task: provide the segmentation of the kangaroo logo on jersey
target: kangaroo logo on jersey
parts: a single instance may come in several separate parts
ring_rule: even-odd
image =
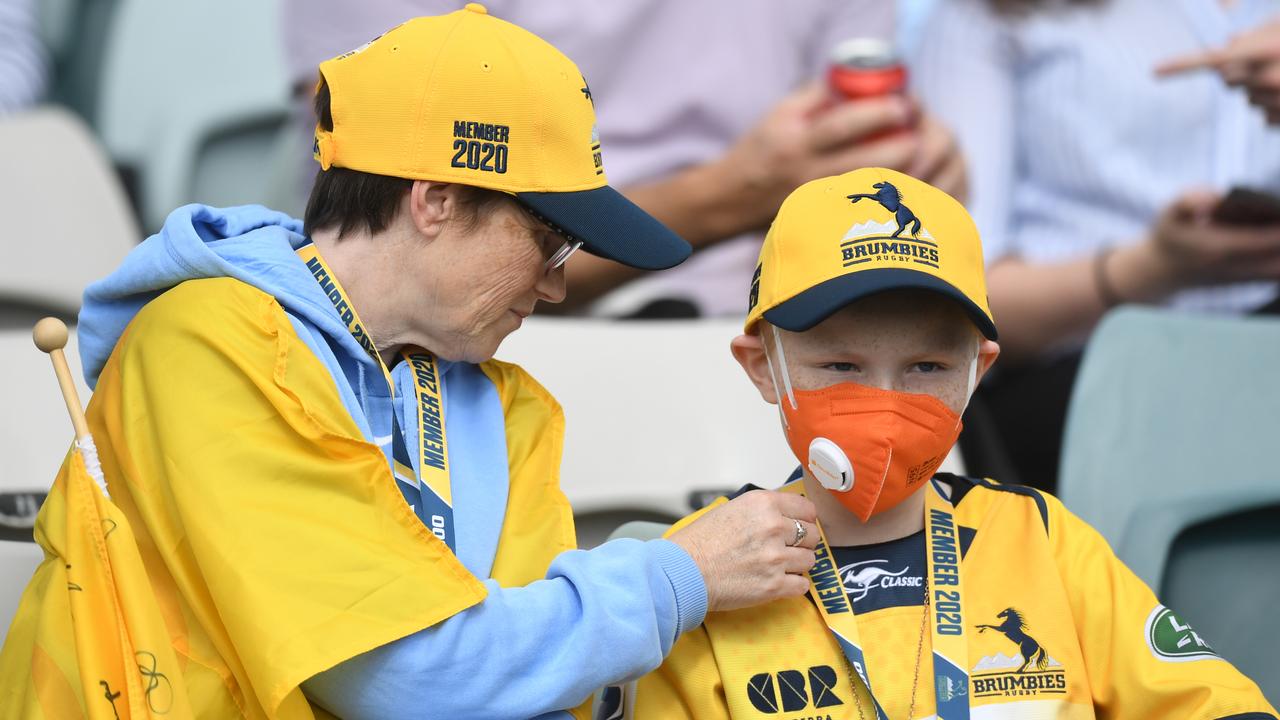
[[[873,261],[915,263],[937,268],[940,258],[937,244],[927,230],[923,228],[922,222],[904,202],[901,191],[889,182],[878,182],[873,185],[874,193],[852,194],[845,197],[855,204],[864,199],[874,200],[894,216],[894,223],[870,220],[856,224],[845,234],[841,244],[841,258],[844,268]],[[902,237],[905,231],[910,237]]]
[[[895,572],[883,567],[889,560],[877,559],[853,563],[840,567],[838,571],[845,588],[854,602],[862,601],[874,588],[917,587],[922,586],[922,578],[917,576],[901,577],[911,570],[908,565]]]
[[[998,651],[995,655],[983,657],[972,670],[973,696],[978,697],[1004,696],[1009,697],[1048,694],[1066,694],[1066,671],[1030,633],[1025,617],[1015,608],[1009,607],[997,614],[998,624],[976,624],[980,635],[989,630],[996,631],[1014,646],[1015,654],[1010,656]]]
[[[1212,648],[1190,625],[1179,618],[1170,610],[1162,605],[1157,605],[1147,619],[1145,626],[1145,635],[1149,648],[1157,659],[1168,662],[1184,662],[1203,659],[1221,659]]]
[[[784,670],[774,673],[760,673],[751,677],[747,685],[747,696],[753,707],[762,713],[775,714],[782,712],[797,712],[811,706],[815,709],[842,705],[843,701],[834,692],[839,679],[835,669],[830,666],[822,665],[808,668],[806,685],[806,674],[798,670]]]

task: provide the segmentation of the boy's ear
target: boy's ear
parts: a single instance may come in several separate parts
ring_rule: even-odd
[[[760,333],[752,335],[739,335],[731,341],[731,351],[734,357],[742,367],[765,401],[776,405],[778,401],[776,388],[771,375]]]
[[[977,368],[975,386],[976,387],[995,362],[1000,352],[999,344],[994,341],[983,338],[979,345],[977,360]]]

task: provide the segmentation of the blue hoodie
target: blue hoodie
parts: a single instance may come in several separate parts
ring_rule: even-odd
[[[544,579],[522,588],[501,588],[490,576],[506,508],[508,475],[503,413],[495,387],[476,365],[441,362],[459,561],[487,585],[488,597],[480,604],[431,627],[348,660],[304,683],[309,698],[343,718],[408,717],[431,707],[433,716],[483,718],[563,717],[596,688],[634,678],[656,667],[681,633],[700,624],[706,611],[706,590],[697,567],[685,552],[670,541],[615,541],[589,551],[570,551],[556,558]],[[417,421],[410,374],[404,362],[391,369],[397,390],[392,398],[380,368],[354,338],[295,250],[307,242],[299,221],[257,205],[220,209],[190,204],[171,213],[160,232],[136,247],[113,274],[87,288],[77,331],[86,381],[93,387],[124,329],[146,303],[187,279],[232,277],[274,296],[290,318],[298,335],[329,369],[344,404],[366,439],[382,448],[390,463],[394,412],[410,448],[417,446]]]

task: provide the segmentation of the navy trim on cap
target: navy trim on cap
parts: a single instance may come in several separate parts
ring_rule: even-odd
[[[638,269],[655,270],[670,268],[686,260],[693,251],[688,243],[656,219],[609,186],[575,192],[515,192],[516,199],[542,220],[563,234],[582,241],[584,250]]]
[[[996,327],[979,306],[952,285],[932,275],[915,270],[894,268],[880,268],[845,274],[823,282],[765,311],[762,316],[770,323],[785,330],[797,332],[807,331],[846,305],[871,295],[895,289],[920,289],[935,292],[957,301],[986,338],[997,340]]]

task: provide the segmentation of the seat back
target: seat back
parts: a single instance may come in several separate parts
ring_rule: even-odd
[[[278,0],[226,0],[216,3],[169,2],[165,0],[121,0],[112,18],[104,60],[103,87],[96,117],[105,144],[114,160],[137,171],[140,210],[144,228],[154,232],[172,209],[189,202],[226,205],[262,202],[269,194],[270,175],[264,159],[273,155],[288,115],[288,80],[280,41]],[[192,42],[193,32],[208,40]]]
[[[1273,705],[1280,703],[1280,665],[1274,643],[1280,639],[1280,634],[1272,629],[1273,611],[1267,599],[1280,596],[1280,572],[1275,571],[1280,554],[1280,507],[1273,506],[1229,516],[1190,528],[1178,537],[1171,548],[1162,583],[1161,597],[1183,617],[1193,618],[1196,629],[1249,677],[1259,684]]]
[[[119,0],[40,0],[37,5],[40,34],[48,55],[50,70],[48,100],[71,109],[77,114],[92,123],[101,83],[101,71],[106,35],[103,29],[109,25],[111,17]]]
[[[52,313],[72,318],[78,311],[85,285],[110,273],[137,242],[139,234],[127,200],[107,159],[79,119],[63,110],[46,108],[0,119],[0,215],[5,221],[0,233],[0,305],[32,310],[20,320],[29,334],[31,316]]]
[[[1110,314],[1093,334],[1074,390],[1065,433],[1059,492],[1064,503],[1109,539],[1119,557],[1199,630],[1224,656],[1243,668],[1275,667],[1273,649],[1280,641],[1280,631],[1271,623],[1252,624],[1243,636],[1236,625],[1238,614],[1222,612],[1224,596],[1234,597],[1261,610],[1268,590],[1276,590],[1275,549],[1280,543],[1280,470],[1274,451],[1280,429],[1280,321],[1274,319],[1197,317],[1157,310],[1127,308]],[[1235,522],[1242,512],[1266,521]],[[1273,698],[1280,695],[1274,672],[1269,690]],[[1210,599],[1218,610],[1197,612],[1198,608]]]
[[[661,538],[670,528],[671,524],[648,521],[630,521],[616,528],[609,536],[609,540],[624,538],[636,539],[646,541]]]

